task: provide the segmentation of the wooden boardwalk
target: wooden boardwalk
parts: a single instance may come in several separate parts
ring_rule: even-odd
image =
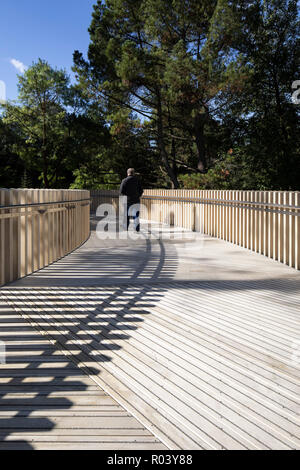
[[[56,263],[30,276],[1,289],[1,339],[7,342],[7,364],[1,366],[0,447],[19,445],[23,448],[79,448],[184,449],[300,449],[299,405],[300,319],[300,273],[293,269],[218,240],[186,232],[183,237],[168,238],[159,236],[160,228],[154,224],[150,228],[144,226],[139,239],[99,240],[93,230],[90,240],[78,250]]]

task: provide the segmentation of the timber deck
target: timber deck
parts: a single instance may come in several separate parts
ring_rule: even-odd
[[[300,272],[259,255],[216,239],[185,231],[184,237],[159,238],[160,227],[153,223],[150,228],[153,236],[149,239],[149,227],[144,225],[139,240],[99,240],[93,229],[90,240],[79,249],[52,265],[1,289],[1,339],[7,343],[7,365],[0,365],[1,398],[0,403],[0,448],[15,448],[214,449],[300,449],[299,405],[300,321]]]

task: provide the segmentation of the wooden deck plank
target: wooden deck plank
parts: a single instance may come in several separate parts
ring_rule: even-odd
[[[65,442],[61,440],[58,442],[45,442],[41,443],[27,440],[24,443],[20,442],[0,442],[0,450],[29,450],[29,443],[30,445],[30,449],[39,450],[98,450],[102,451],[109,450],[148,450],[150,451],[165,450],[165,446],[163,444],[156,442],[150,443],[146,442],[118,442],[113,440],[109,443],[103,442],[98,443],[92,442]]]
[[[138,438],[142,441],[144,439],[151,442],[159,442],[159,440],[155,439],[150,432],[142,428],[141,429],[135,428],[86,428],[84,431],[84,436],[82,429],[72,428],[56,428],[50,429],[36,428],[32,427],[29,434],[27,429],[11,428],[1,428],[0,431],[1,441],[17,438],[27,437],[28,438],[42,436],[50,440],[54,437],[62,437],[66,435],[72,437],[72,436],[81,437],[87,436],[95,438],[100,437],[99,441],[108,439],[112,440],[113,436],[118,440],[129,441]]]

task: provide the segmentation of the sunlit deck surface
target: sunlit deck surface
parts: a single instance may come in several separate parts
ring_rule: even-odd
[[[262,256],[210,237],[187,232],[181,237],[175,229],[163,228],[156,224],[144,225],[138,239],[98,239],[95,232],[96,219],[92,219],[92,236],[82,247],[51,266],[1,289],[1,340],[6,341],[7,365],[0,365],[0,448],[168,449],[300,449],[299,405],[300,321],[300,272]]]

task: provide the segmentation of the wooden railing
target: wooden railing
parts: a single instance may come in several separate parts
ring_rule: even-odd
[[[114,209],[118,209],[118,205],[119,191],[115,190],[92,190],[90,191],[91,199],[91,213],[96,213],[97,208],[102,204],[111,204],[116,208]]]
[[[141,217],[160,222],[182,227],[224,240],[261,254],[300,270],[300,192],[262,191],[233,191],[203,190],[145,190],[142,201],[147,210],[142,210]],[[116,201],[118,191],[92,192],[95,207],[103,202]]]
[[[0,286],[8,283],[38,270],[58,260],[78,247],[89,237],[90,229],[89,219],[90,213],[90,191],[71,190],[0,189]]]

